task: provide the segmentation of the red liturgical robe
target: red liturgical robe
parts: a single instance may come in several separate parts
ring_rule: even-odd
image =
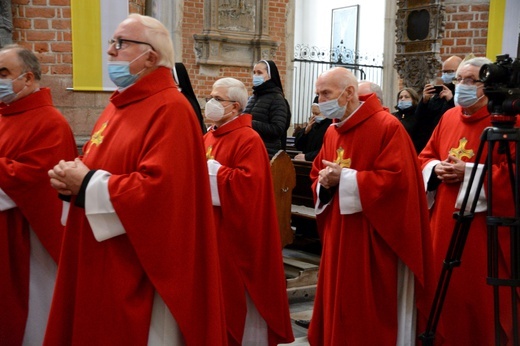
[[[76,145],[69,124],[53,105],[49,88],[42,89],[10,104],[0,104],[0,187],[17,206],[0,212],[0,343],[7,345],[22,345],[28,311],[29,297],[29,258],[31,249],[29,243],[29,227],[33,230],[44,247],[57,263],[64,229],[60,222],[63,204],[56,191],[50,185],[48,171],[61,159],[72,160],[77,154]],[[42,317],[42,323],[46,323],[46,316]]]
[[[493,302],[493,288],[486,283],[487,271],[487,242],[486,211],[476,212],[470,227],[469,234],[461,258],[461,266],[454,268],[441,314],[439,326],[443,328],[444,345],[495,345]],[[424,175],[429,179],[434,163],[447,160],[449,151],[459,153],[459,158],[468,163],[474,163],[484,129],[491,126],[490,117],[486,105],[469,117],[463,115],[461,107],[452,108],[444,114],[426,146],[419,156],[419,161],[425,171]],[[434,265],[436,278],[440,275],[443,262],[446,257],[456,221],[452,214],[460,209],[455,208],[457,196],[464,196],[466,189],[461,187],[461,183],[447,184],[441,182],[436,191],[435,200],[431,210],[431,226],[434,249]],[[498,216],[514,215],[513,205],[505,155],[499,155],[495,149],[491,171],[493,175],[493,212]],[[502,327],[511,339],[511,326],[509,289],[504,289],[501,298]],[[508,246],[509,233],[503,230],[499,232],[501,240],[499,267],[502,273],[507,274],[509,261]],[[487,157],[487,144],[480,161],[482,165]],[[465,174],[465,180],[469,178],[469,174]],[[511,147],[513,158],[515,150]],[[487,177],[484,181],[487,187]],[[474,186],[478,185],[475,179]]]
[[[218,171],[217,180],[220,205],[213,208],[217,227],[228,330],[235,344],[241,344],[246,314],[246,289],[257,309],[267,324],[269,332],[269,345],[292,342],[293,338],[289,311],[278,224],[268,156],[263,142],[256,131],[252,130],[252,116],[242,115],[215,130],[211,130],[204,136],[207,158],[215,160],[222,165]]]
[[[226,334],[215,227],[213,222],[210,190],[202,136],[192,108],[175,86],[170,69],[160,67],[121,93],[116,91],[93,129],[91,140],[85,144],[83,162],[91,169],[100,169],[111,173],[108,184],[110,199],[126,233],[100,242],[96,241],[83,209],[72,205],[65,231],[63,249],[45,343],[51,345],[146,345],[149,332],[154,290],[160,295],[178,324],[187,345],[226,345]]]
[[[413,145],[405,129],[394,116],[384,111],[374,94],[359,98],[365,103],[340,127],[332,125],[325,134],[322,149],[314,161],[310,175],[316,192],[318,172],[325,167],[321,160],[334,161],[357,172],[356,177],[362,211],[341,215],[339,199],[347,196],[341,181],[330,202],[323,212],[316,216],[323,245],[315,303],[309,333],[310,345],[396,345],[398,331],[398,261],[404,263],[413,274],[415,285],[415,299],[419,320],[424,322],[428,316],[432,294],[426,290],[433,285],[429,277],[431,272],[431,244],[425,193],[420,171]],[[344,168],[342,174],[347,172]]]

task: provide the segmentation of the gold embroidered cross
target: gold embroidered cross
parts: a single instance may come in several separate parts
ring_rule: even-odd
[[[212,154],[212,148],[213,150],[212,146],[210,146],[207,148],[206,155],[206,159],[209,160],[214,159],[214,156]]]
[[[351,159],[350,158],[346,159],[344,159],[344,149],[341,147],[340,146],[337,150],[337,158],[333,162],[339,164],[341,168],[350,168],[351,163]]]
[[[103,123],[100,129],[93,134],[92,135],[90,141],[89,140],[90,144],[89,147],[86,153],[88,154],[88,153],[93,145],[100,145],[103,141],[104,137],[102,134],[104,130],[105,130],[107,126],[107,122],[106,122],[104,123]]]
[[[459,147],[450,149],[449,154],[449,155],[459,158],[457,159],[462,159],[462,157],[472,158],[474,155],[474,151],[471,149],[466,149],[465,147],[468,141],[466,138],[461,138],[459,141]]]

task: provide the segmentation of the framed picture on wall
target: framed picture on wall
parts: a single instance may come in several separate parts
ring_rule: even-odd
[[[333,62],[348,63],[355,63],[356,60],[358,29],[358,15],[359,5],[345,7],[332,10],[332,15],[331,50],[331,59]]]

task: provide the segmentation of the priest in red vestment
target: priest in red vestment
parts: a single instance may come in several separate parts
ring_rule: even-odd
[[[293,341],[293,337],[288,304],[280,238],[268,155],[262,140],[256,131],[252,129],[252,116],[248,114],[241,114],[247,102],[248,94],[243,83],[233,78],[223,78],[216,81],[211,92],[212,99],[206,104],[205,116],[215,124],[204,137],[216,227],[218,234],[219,251],[223,284],[229,345],[276,345]]]
[[[117,27],[108,50],[110,56],[108,70],[111,78],[118,87],[94,127],[90,141],[85,144],[82,158],[72,162],[60,161],[50,173],[51,183],[61,194],[73,196],[66,226],[57,279],[44,345],[227,345],[221,278],[207,169],[201,131],[189,102],[177,89],[171,72],[174,62],[173,47],[168,30],[158,20],[133,13]]]
[[[40,86],[41,71],[39,62],[34,53],[20,46],[11,45],[3,48],[0,52],[0,155],[0,345],[37,345],[42,343],[53,292],[63,229],[61,222],[63,203],[49,184],[47,173],[59,159],[74,159],[78,154],[73,134],[67,121],[53,105],[50,90]]]
[[[420,170],[413,145],[404,127],[389,113],[383,109],[375,94],[358,97],[357,90],[358,82],[354,75],[346,69],[339,67],[324,72],[317,80],[316,87],[321,112],[327,117],[335,120],[325,134],[322,149],[314,161],[311,174],[315,196],[318,228],[322,242],[322,251],[316,297],[308,337],[311,345],[407,345],[416,343],[416,324],[425,322],[431,303],[431,243],[425,194]]]
[[[453,217],[453,213],[460,210],[462,201],[467,191],[471,169],[477,164],[477,175],[471,187],[476,190],[478,180],[487,156],[487,145],[479,163],[475,161],[481,136],[485,128],[491,126],[491,118],[487,108],[488,99],[483,92],[483,84],[479,79],[479,72],[482,65],[492,63],[487,58],[475,58],[461,63],[458,69],[455,99],[457,106],[444,113],[428,143],[419,156],[431,210],[431,226],[434,249],[434,265],[436,278],[440,275],[443,263],[446,257],[456,221]],[[486,283],[487,271],[487,229],[486,225],[487,207],[485,187],[479,193],[475,213],[461,259],[461,266],[454,268],[447,290],[447,294],[440,316],[439,326],[443,329],[444,345],[495,345],[493,289]],[[492,173],[493,185],[493,211],[501,216],[514,215],[513,200],[511,193],[506,161],[506,155],[494,151],[493,164],[488,171]],[[501,291],[501,334],[511,341],[512,321],[510,315],[511,305],[509,288]],[[506,275],[509,271],[508,232],[500,231],[500,272]],[[474,191],[467,205],[468,212],[475,197]],[[515,151],[512,145],[511,150],[513,157]]]

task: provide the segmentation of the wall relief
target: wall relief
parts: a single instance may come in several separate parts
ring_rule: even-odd
[[[194,35],[197,63],[209,65],[221,65],[250,67],[257,61],[261,59],[272,59],[280,43],[269,39],[268,10],[268,0],[221,0],[217,1],[205,0],[204,5],[204,28],[203,33]]]
[[[440,4],[439,0],[435,1],[423,0],[400,0],[398,3],[398,9],[396,17],[396,56],[394,66],[403,82],[404,86],[413,88],[419,91],[437,75],[441,67],[442,63],[440,59],[440,46],[444,31],[444,6]]]

